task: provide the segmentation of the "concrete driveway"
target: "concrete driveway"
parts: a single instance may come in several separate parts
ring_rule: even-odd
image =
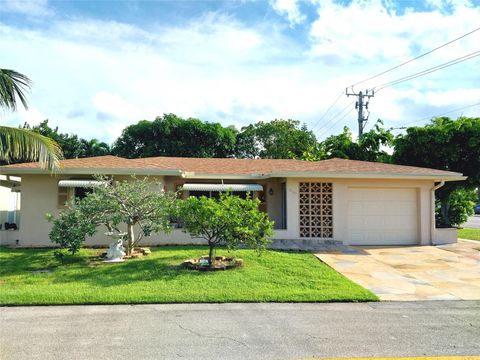
[[[455,244],[440,246],[379,247],[357,247],[338,252],[322,252],[315,254],[318,258],[350,279],[373,292],[382,300],[406,301],[417,300],[473,300],[480,299],[480,242],[468,241],[460,241]]]

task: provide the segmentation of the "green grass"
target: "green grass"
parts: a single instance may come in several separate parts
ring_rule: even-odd
[[[185,260],[207,254],[207,247],[179,247],[152,248],[152,254],[142,258],[114,264],[107,264],[100,262],[98,257],[102,250],[92,249],[82,249],[78,255],[68,258],[63,264],[53,257],[53,249],[12,249],[0,248],[0,304],[8,305],[59,304],[107,304],[132,303],[224,302],[316,302],[339,301],[374,301],[378,299],[374,294],[349,280],[318,260],[310,253],[267,251],[261,256],[250,250],[241,250],[229,252],[223,249],[217,250],[217,255],[231,255],[244,259],[245,267],[226,271],[200,272],[183,269],[177,266]],[[51,268],[52,272],[34,273],[31,271]]]
[[[458,237],[464,239],[476,240],[480,241],[480,229],[467,228],[463,228],[458,230]]]

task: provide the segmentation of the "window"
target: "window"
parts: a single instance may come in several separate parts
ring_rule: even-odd
[[[58,208],[64,208],[67,203],[70,199],[71,195],[71,188],[61,187],[58,188],[58,193],[57,204]]]
[[[219,191],[206,191],[194,190],[190,190],[189,192],[189,196],[199,197],[204,196],[208,198],[213,198],[217,199],[221,196]],[[247,199],[247,192],[232,192],[231,194],[239,197],[243,199]],[[253,193],[251,191],[249,196],[253,197]]]
[[[80,199],[81,199],[85,198],[88,194],[92,192],[92,188],[79,187],[75,187],[74,190],[74,194],[75,198]]]
[[[188,196],[199,197],[206,196],[204,197],[211,198],[219,198],[219,192],[217,191],[205,191],[195,190],[191,190],[190,192],[189,190]]]
[[[332,183],[310,182],[301,182],[299,185],[299,212],[300,220],[300,237],[305,238],[333,238],[333,188]]]
[[[92,187],[58,187],[57,208],[65,208],[66,204],[74,197],[78,199],[82,199],[88,194],[92,192]]]

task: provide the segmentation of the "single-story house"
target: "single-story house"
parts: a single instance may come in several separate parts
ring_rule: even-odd
[[[17,230],[1,230],[0,243],[21,246],[52,246],[48,236],[51,226],[46,220],[45,213],[56,214],[70,197],[84,195],[95,174],[110,175],[118,179],[127,179],[133,175],[140,177],[149,176],[158,181],[164,190],[171,191],[183,189],[183,196],[215,196],[220,191],[227,189],[239,194],[250,192],[261,200],[261,210],[266,212],[275,223],[274,246],[286,248],[310,248],[327,243],[342,243],[348,245],[429,245],[447,241],[456,241],[456,234],[447,234],[435,228],[434,203],[434,191],[446,182],[466,179],[460,173],[424,168],[371,162],[336,159],[312,162],[298,160],[160,157],[129,159],[112,156],[97,157],[65,160],[61,161],[61,168],[53,175],[39,167],[38,163],[13,164],[0,167],[0,174],[7,176],[1,185],[10,186],[21,193],[21,213],[22,223]],[[201,243],[200,239],[193,239],[176,227],[170,234],[158,234],[145,239],[143,244],[190,244]],[[106,245],[111,239],[100,233],[86,241],[87,245]]]

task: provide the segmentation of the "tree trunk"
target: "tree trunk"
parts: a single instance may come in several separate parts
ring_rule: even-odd
[[[444,199],[441,199],[441,211],[440,209],[442,219],[443,221],[443,225],[447,226],[451,226],[449,214],[450,206],[449,201],[449,197],[448,197]]]
[[[213,267],[214,262],[215,258],[215,248],[214,244],[209,243],[209,257],[208,262],[209,260],[209,266],[212,267]]]
[[[135,237],[133,225],[131,224],[127,224],[128,237],[127,238],[127,255],[129,255],[130,256],[132,254]]]

